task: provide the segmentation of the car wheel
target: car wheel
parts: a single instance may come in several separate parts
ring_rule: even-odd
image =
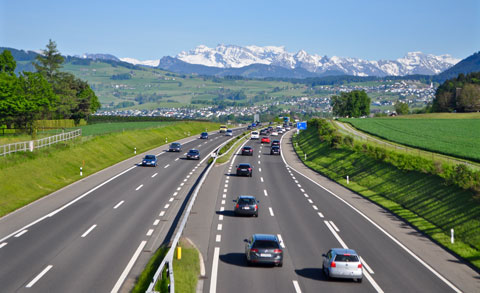
[[[359,283],[362,283],[363,278],[360,278],[358,279],[355,280]]]
[[[256,212],[254,216],[257,217],[258,217],[258,211],[257,214]]]

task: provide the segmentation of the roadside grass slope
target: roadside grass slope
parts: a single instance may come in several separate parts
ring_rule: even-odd
[[[415,171],[402,171],[387,163],[381,162],[351,150],[330,148],[325,142],[321,142],[315,129],[310,128],[294,138],[298,142],[297,153],[307,166],[332,179],[391,211],[431,238],[464,258],[480,269],[480,196],[471,191],[465,190],[453,185],[449,185],[440,177]],[[451,227],[455,229],[455,244],[451,244],[449,236]],[[350,184],[346,184],[346,175],[350,176]],[[306,152],[308,160],[303,160]]]
[[[353,118],[349,119],[341,119],[341,121],[349,123],[359,130],[379,137],[387,140],[409,146],[469,160],[480,162],[480,119],[454,119],[444,118],[440,119],[434,118],[415,118],[411,119],[407,118],[400,119],[392,118],[374,118],[364,119]],[[426,117],[437,117],[435,116],[423,116]]]
[[[219,124],[206,122],[178,122],[165,127],[149,129],[139,129],[88,137],[82,141],[78,140],[64,144],[60,144],[37,152],[21,153],[0,158],[0,208],[0,217],[34,201],[65,186],[114,164],[133,156],[135,146],[138,154],[165,144],[165,136],[169,143],[187,136],[187,133],[196,134],[208,129],[218,129]],[[83,165],[83,177],[79,176],[79,169]]]

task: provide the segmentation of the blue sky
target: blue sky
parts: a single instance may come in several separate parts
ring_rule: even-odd
[[[321,0],[273,1],[252,0],[232,1],[185,0],[95,1],[19,0],[0,0],[0,45],[19,49],[38,50],[44,48],[50,38],[56,42],[62,54],[73,55],[85,53],[108,53],[120,57],[130,57],[142,60],[149,59],[158,59],[166,55],[174,56],[181,51],[191,49],[201,44],[213,47],[219,44],[285,46],[288,51],[293,52],[303,49],[312,54],[370,59],[397,59],[412,51],[420,51],[437,55],[449,54],[457,58],[464,58],[480,50],[480,0],[425,0],[379,1],[345,0],[325,1]]]

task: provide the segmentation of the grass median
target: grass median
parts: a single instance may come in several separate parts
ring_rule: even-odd
[[[244,133],[238,136],[233,139],[228,143],[219,151],[219,155],[223,155],[217,159],[216,163],[221,164],[227,162],[232,156],[239,146],[247,140],[248,140],[247,132],[244,132]]]
[[[18,153],[0,158],[0,212],[0,217],[5,215],[38,199],[76,181],[133,156],[135,147],[138,154],[160,146],[166,143],[164,138],[168,138],[168,143],[184,138],[189,133],[196,134],[209,129],[218,129],[219,123],[199,122],[178,122],[164,127],[149,129],[139,129],[115,133],[111,133],[79,139],[72,142],[58,144],[54,146],[33,152]],[[83,167],[83,177],[80,176],[80,167]]]
[[[332,148],[320,140],[315,129],[311,128],[298,135],[293,140],[299,144],[294,144],[297,154],[307,166],[384,207],[403,219],[438,243],[452,251],[472,264],[478,269],[480,268],[480,199],[474,192],[462,189],[454,185],[449,185],[441,177],[416,171],[403,171],[387,163],[379,161],[348,149]],[[450,228],[455,228],[455,244],[450,244]],[[346,183],[346,175],[349,175],[350,183]],[[308,154],[305,161],[304,154]]]

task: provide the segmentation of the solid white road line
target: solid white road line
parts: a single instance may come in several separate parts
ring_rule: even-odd
[[[164,207],[164,209],[168,209],[170,205],[171,204],[166,204]]]
[[[5,242],[0,244],[0,248],[2,248],[8,244]]]
[[[153,178],[159,173],[155,173],[150,177]]]
[[[217,226],[217,230],[220,231],[222,230],[222,224],[218,224]]]
[[[83,238],[85,238],[92,230],[96,228],[97,225],[95,224],[93,225],[85,232],[80,236]]]
[[[136,188],[136,192],[137,191],[143,187],[143,184],[139,186]]]
[[[361,262],[366,269],[370,274],[374,274],[374,272],[370,267],[360,255],[359,259],[360,257]]]
[[[26,285],[26,288],[30,288],[41,278],[54,266],[51,265],[49,265],[40,273],[30,282]]]
[[[222,235],[218,234],[216,236],[216,242],[221,242],[221,236]]]
[[[314,210],[318,210],[318,207],[315,205],[312,206]]]
[[[340,232],[340,231],[334,223],[333,221],[329,221],[331,225],[336,231],[336,232]]]
[[[273,211],[271,207],[269,207],[269,211],[271,216],[273,217],[274,215]]]
[[[374,288],[378,293],[382,293],[384,292],[380,287],[375,281],[371,275],[365,270],[363,270],[363,274],[368,280]]]
[[[211,280],[210,284],[210,288],[209,292],[212,293],[216,293],[217,278],[218,266],[219,255],[220,251],[220,247],[215,247],[214,249],[214,253],[212,265],[212,269],[211,276],[210,280]]]
[[[330,224],[329,221],[324,221],[324,222],[334,236],[337,240],[342,246],[342,247],[346,249],[348,248],[344,241],[343,241],[334,229]]]
[[[156,219],[153,224],[153,226],[157,226],[159,224],[160,220],[158,219]]]
[[[320,212],[318,212],[318,215],[322,218],[324,218],[324,215]]]
[[[267,196],[268,196],[267,190],[264,190],[264,195]]]
[[[285,249],[285,245],[282,238],[281,234],[277,234],[277,236],[280,242],[281,247],[284,249]]]
[[[28,232],[28,230],[24,230],[14,236],[16,238],[17,238]]]
[[[292,281],[294,286],[295,290],[296,293],[300,293],[302,292],[298,283],[296,280],[294,280]]]
[[[111,293],[115,293],[119,291],[121,286],[123,283],[134,264],[140,255],[147,242],[148,241],[142,241],[132,257],[124,270],[111,291]]]
[[[167,168],[171,165],[168,164],[163,168]]]
[[[161,211],[159,215],[161,217],[163,217],[165,215],[165,211]]]
[[[263,177],[260,177],[261,182],[265,182],[264,181]]]
[[[154,230],[153,229],[149,229],[147,233],[146,232],[146,236],[151,236],[153,234]]]

